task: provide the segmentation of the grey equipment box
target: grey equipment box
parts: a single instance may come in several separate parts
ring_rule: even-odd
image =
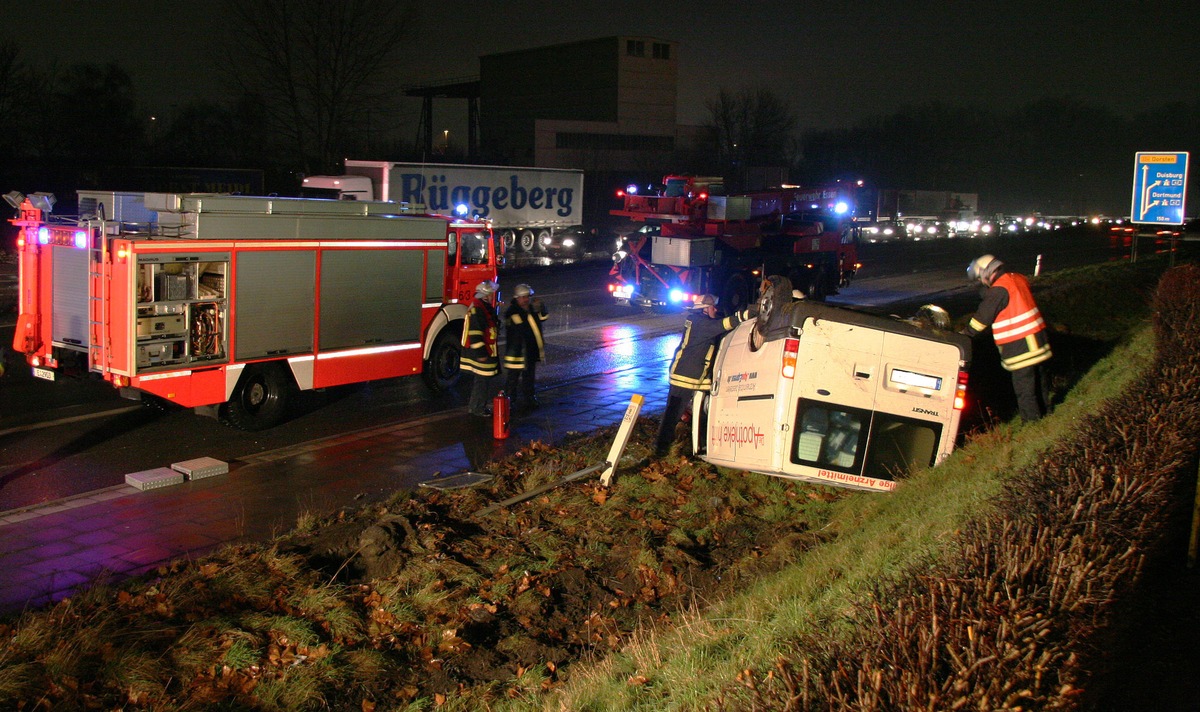
[[[652,263],[680,267],[693,267],[708,266],[713,264],[715,245],[715,238],[709,237],[703,238],[654,236],[652,246]]]
[[[203,457],[171,464],[172,470],[183,474],[191,481],[228,473],[230,468],[227,463],[210,457]]]
[[[125,474],[125,480],[127,484],[133,486],[142,491],[180,484],[184,482],[184,475],[166,467],[162,467],[154,469]]]

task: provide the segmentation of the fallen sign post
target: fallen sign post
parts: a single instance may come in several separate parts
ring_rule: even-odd
[[[476,512],[474,516],[484,516],[502,508],[528,500],[540,494],[598,471],[603,471],[601,481],[606,487],[610,485],[618,461],[623,453],[645,398],[635,394],[626,410],[606,461],[585,468],[552,482],[548,483],[488,506]]]
[[[625,413],[615,439],[606,459],[608,466],[601,476],[601,482],[605,487],[609,487],[615,474],[616,467],[623,453],[644,402],[644,397],[638,394],[633,395]]]
[[[505,507],[525,501],[545,492],[610,466],[607,461],[588,467],[571,474],[561,479],[540,486],[491,505],[476,512],[476,516],[483,516]]]

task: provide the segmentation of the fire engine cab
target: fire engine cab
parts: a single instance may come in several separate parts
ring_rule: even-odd
[[[39,377],[50,381],[72,371],[99,375],[132,399],[158,398],[216,416],[236,427],[257,431],[280,422],[292,392],[423,373],[432,389],[444,389],[456,382],[462,325],[476,283],[496,279],[497,250],[488,225],[417,213],[402,204],[196,194],[171,194],[80,191],[78,219],[51,218],[46,193],[23,198],[18,207],[19,315],[13,343]]]

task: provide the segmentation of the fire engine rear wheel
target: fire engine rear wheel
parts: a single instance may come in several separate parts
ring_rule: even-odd
[[[507,229],[502,232],[501,238],[505,252],[510,252],[515,248],[516,242],[516,235],[515,231],[511,229]]]
[[[460,379],[460,364],[461,348],[459,335],[463,332],[461,322],[453,322],[442,329],[436,338],[430,352],[430,358],[424,363],[423,373],[427,386],[436,393],[444,392],[454,387]]]
[[[242,375],[232,397],[221,409],[221,421],[241,430],[256,431],[267,429],[280,423],[285,417],[293,388],[293,384],[288,374],[279,365],[249,366]]]
[[[521,251],[526,252],[530,252],[534,250],[537,244],[537,238],[532,230],[521,230],[519,237],[519,243]]]

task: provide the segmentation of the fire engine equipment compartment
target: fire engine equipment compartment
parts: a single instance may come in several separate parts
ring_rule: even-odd
[[[903,320],[805,301],[795,301],[741,325],[723,339],[714,361],[712,394],[698,394],[695,405],[701,416],[693,419],[693,450],[712,464],[797,480],[874,491],[892,491],[898,477],[913,469],[935,465],[948,456],[955,446],[971,356],[971,339],[955,333],[925,328]]]
[[[224,287],[230,261],[230,253],[139,253],[137,257],[136,284],[137,303],[135,361],[137,371],[198,362],[222,362],[226,356],[226,296]]]

